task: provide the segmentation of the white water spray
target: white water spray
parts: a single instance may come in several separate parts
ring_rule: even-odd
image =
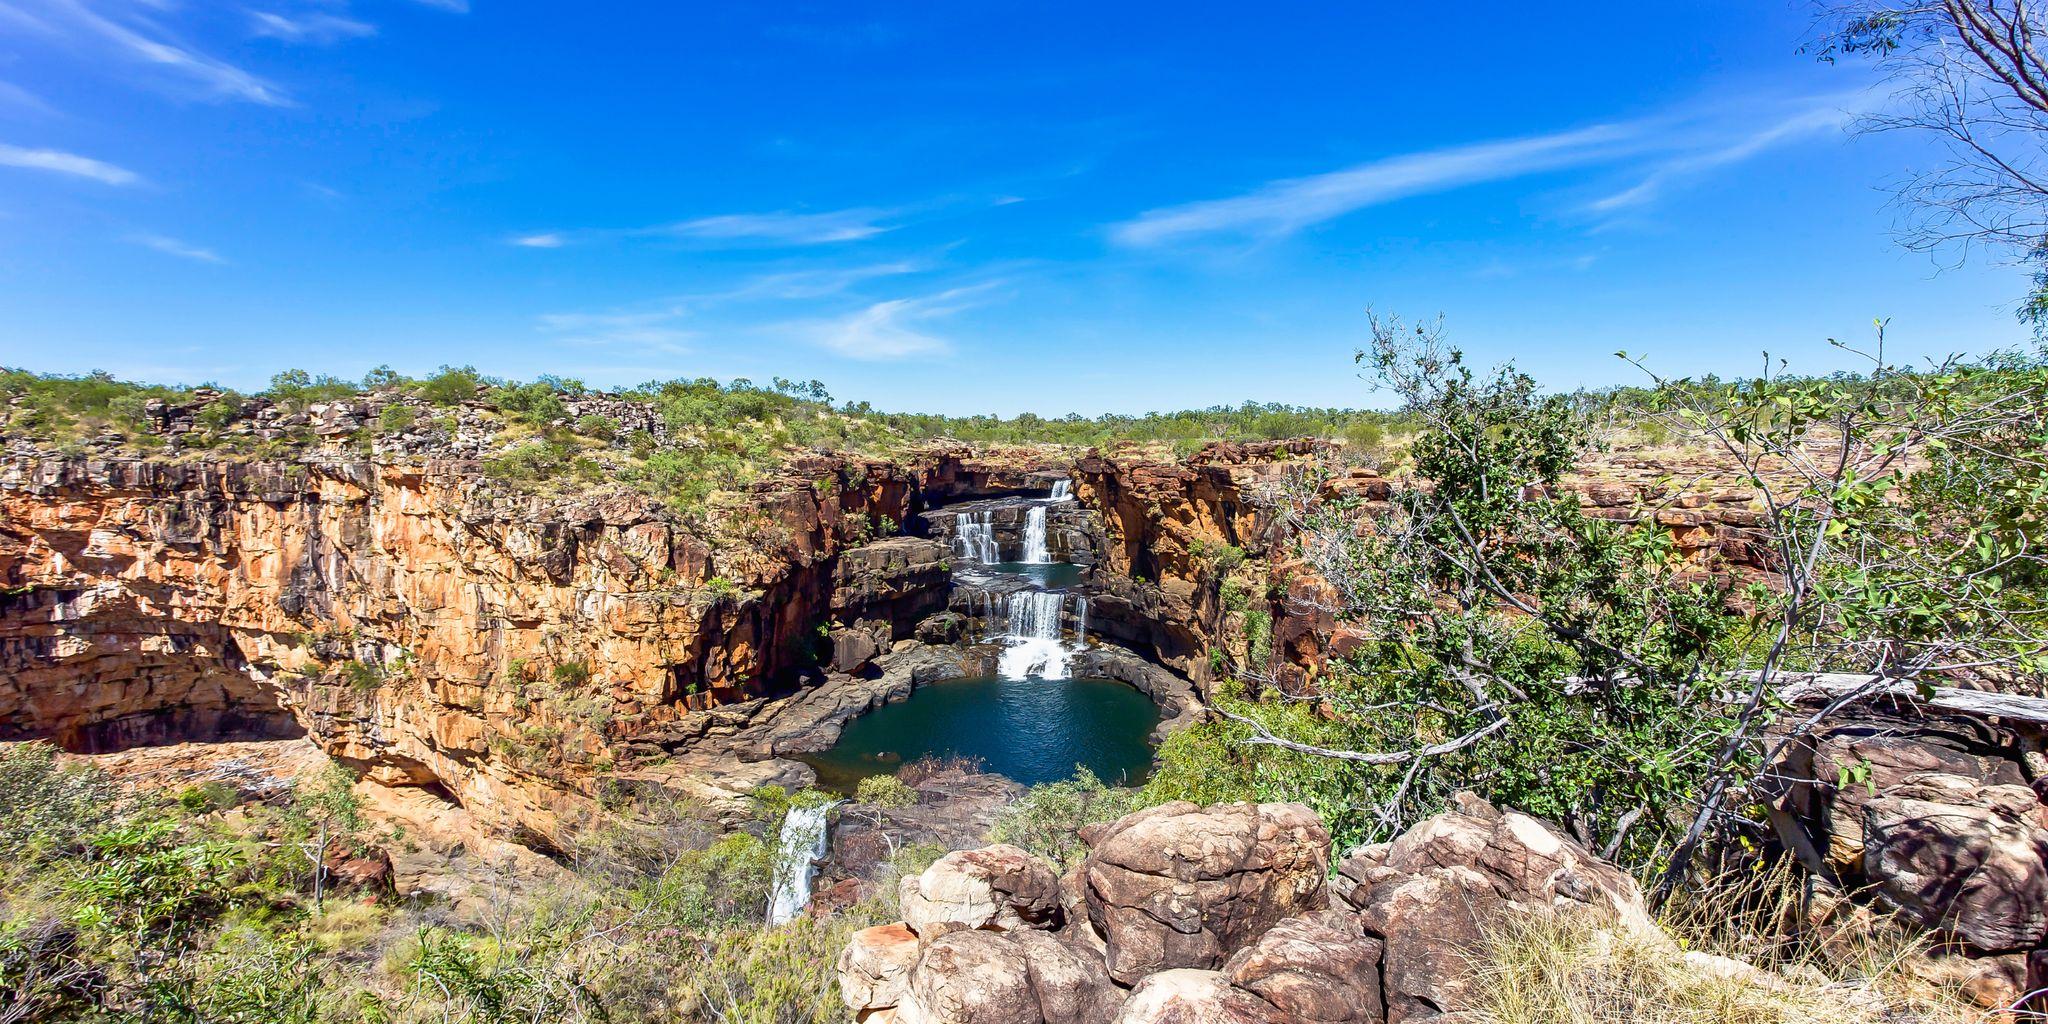
[[[998,657],[998,673],[1009,680],[1036,677],[1052,680],[1069,679],[1072,651],[1059,639],[1063,609],[1067,594],[1056,591],[1028,591],[1013,594],[1009,597],[1004,651]]]
[[[803,911],[810,901],[817,861],[825,856],[828,850],[828,814],[834,803],[810,807],[790,807],[782,827],[775,862],[767,923],[771,926],[782,925]]]
[[[1050,500],[1056,502],[1073,500],[1071,485],[1071,479],[1061,478],[1053,482]]]
[[[1047,511],[1044,505],[1035,505],[1027,510],[1020,561],[1031,564],[1048,564],[1052,561],[1047,543]]]
[[[960,513],[956,518],[956,531],[953,541],[954,550],[964,559],[983,565],[991,565],[1000,561],[1000,552],[995,537],[991,513],[985,510]]]

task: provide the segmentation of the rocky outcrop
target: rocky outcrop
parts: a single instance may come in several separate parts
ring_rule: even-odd
[[[1940,980],[1962,988],[1988,1007],[1999,1007],[2048,984],[2048,812],[2038,796],[2048,785],[2039,756],[2043,737],[2028,723],[1911,709],[1889,699],[1848,708],[1811,733],[1788,740],[1782,759],[1764,779],[1773,786],[1772,816],[1781,844],[1804,861],[1834,909],[1830,928],[1870,928],[1870,915],[1847,896],[1867,896],[1877,907],[1932,931],[1941,957],[1926,967]]]
[[[1428,1019],[1469,1005],[1475,976],[1466,956],[1483,944],[1487,927],[1507,916],[1540,913],[1586,914],[1647,932],[1652,929],[1639,888],[1632,878],[1539,820],[1516,812],[1499,810],[1470,794],[1459,794],[1448,811],[1418,825],[1392,843],[1365,849],[1342,862],[1343,900],[1358,911],[1361,929],[1383,942],[1381,975],[1388,1022]]]
[[[900,901],[906,924],[923,937],[937,937],[956,930],[1015,931],[1025,929],[1056,929],[1064,923],[1059,879],[1042,861],[1018,847],[1001,844],[980,849],[948,853],[918,875],[902,879]]]
[[[906,636],[943,570],[929,541],[895,540],[856,547],[879,523],[906,521],[930,499],[996,483],[1022,486],[1037,469],[991,464],[963,450],[935,450],[895,464],[832,456],[806,456],[713,509],[707,525],[690,526],[644,496],[616,492],[555,499],[502,493],[471,461],[234,463],[17,457],[0,463],[0,737],[53,737],[80,751],[169,739],[304,732],[324,749],[389,784],[440,784],[476,814],[543,843],[556,836],[641,736],[657,735],[694,710],[745,702],[784,684],[798,667],[829,658],[816,628],[836,615],[872,638]]]
[[[1325,892],[1329,837],[1315,814],[1298,804],[1162,805],[1083,832],[1092,850],[1078,872],[1077,909],[1065,919],[1041,909],[1052,869],[1012,846],[950,855],[904,888],[920,900],[907,921],[858,932],[838,961],[842,993],[858,1021],[998,1021],[1004,1024],[1080,1021],[1146,1024],[1323,1022],[1345,1024],[1416,1021],[1475,1009],[1470,985],[1486,931],[1513,915],[1573,913],[1618,928],[1649,928],[1639,892],[1626,876],[1546,825],[1465,795],[1451,810],[1344,862],[1340,899]]]
[[[2028,952],[2041,947],[2048,936],[2048,831],[2044,831],[2042,809],[2030,788],[2012,785],[1986,787],[1964,776],[1920,772],[1883,791],[1863,807],[1864,875],[1876,882],[1878,896],[1913,919],[1981,953]]]
[[[867,667],[875,657],[889,650],[894,641],[910,637],[922,619],[945,608],[950,574],[945,545],[933,541],[910,537],[897,537],[846,550],[837,560],[830,600],[832,623],[827,636],[832,648],[831,668],[849,673]]]
[[[1091,924],[1105,937],[1108,972],[1124,984],[1167,968],[1216,968],[1283,918],[1325,906],[1329,836],[1318,817],[1304,806],[1288,804],[1226,805],[1204,808],[1185,801],[1150,808],[1084,835],[1092,849],[1082,869]]]

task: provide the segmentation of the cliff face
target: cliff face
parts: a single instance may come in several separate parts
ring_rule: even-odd
[[[1280,511],[1286,479],[1312,468],[1329,447],[1321,442],[1298,440],[1244,444],[1212,444],[1184,462],[1167,463],[1116,454],[1085,458],[1075,466],[1076,494],[1100,514],[1106,539],[1099,593],[1090,611],[1098,632],[1149,653],[1203,687],[1218,676],[1215,654],[1272,675],[1281,685],[1296,689],[1311,682],[1323,662],[1319,638],[1328,634],[1333,623],[1313,597],[1313,576],[1292,560]],[[1266,639],[1255,644],[1247,636],[1265,632]],[[1225,578],[1238,598],[1227,600]],[[1238,566],[1242,557],[1263,560]]]
[[[1181,463],[1124,455],[1090,455],[1075,466],[1076,493],[1100,514],[1107,542],[1093,615],[1102,634],[1140,648],[1200,684],[1211,680],[1219,654],[1294,691],[1312,686],[1330,654],[1343,649],[1348,633],[1331,615],[1334,596],[1292,549],[1282,511],[1291,498],[1289,481],[1315,473],[1317,500],[1357,499],[1372,507],[1389,499],[1396,482],[1369,470],[1330,465],[1331,446],[1309,439],[1242,444],[1214,443]],[[1620,452],[1590,462],[1561,484],[1593,517],[1654,523],[1671,535],[1676,559],[1704,569],[1770,572],[1772,559],[1753,491],[1736,468],[1701,452],[1666,454]]]
[[[568,501],[494,496],[472,462],[275,464],[13,459],[0,468],[0,736],[51,736],[70,749],[91,750],[184,736],[309,733],[322,747],[387,783],[439,784],[473,810],[549,839],[563,810],[609,769],[609,745],[693,708],[759,695],[778,675],[818,657],[815,625],[829,613],[837,557],[886,518],[901,524],[927,501],[1021,486],[1030,467],[990,464],[947,451],[896,465],[833,457],[808,458],[743,495],[700,536],[640,496]]]
[[[871,544],[872,535],[945,503],[1043,489],[1054,475],[1071,475],[1077,499],[1048,530],[1069,557],[1094,562],[1090,632],[1137,649],[1202,686],[1223,662],[1259,669],[1292,690],[1313,685],[1327,651],[1344,640],[1314,575],[1292,560],[1276,491],[1326,454],[1320,442],[1214,444],[1187,461],[1116,452],[1068,463],[1053,452],[931,449],[893,464],[842,456],[808,456],[713,508],[704,525],[690,526],[638,494],[563,500],[500,494],[469,460],[191,463],[20,457],[0,463],[0,737],[48,736],[77,751],[172,739],[305,733],[383,783],[439,785],[478,815],[548,841],[641,743],[692,712],[761,696],[801,666],[862,666],[943,604],[947,554],[938,543],[908,538]],[[1740,507],[1719,499],[1662,509],[1693,555],[1742,553]],[[1607,476],[1582,491],[1613,515],[1634,515],[1651,491]],[[1326,493],[1383,500],[1388,481],[1359,471],[1326,481]]]

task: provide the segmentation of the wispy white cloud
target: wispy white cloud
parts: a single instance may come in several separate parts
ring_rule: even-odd
[[[142,180],[138,174],[124,168],[102,161],[66,152],[48,149],[30,149],[0,143],[0,165],[46,171],[90,179],[111,185],[122,186],[137,184]]]
[[[678,354],[690,351],[694,341],[708,330],[695,322],[720,310],[755,308],[768,304],[822,300],[842,295],[863,282],[915,272],[923,267],[908,260],[855,266],[778,271],[755,275],[722,289],[666,298],[637,308],[546,314],[537,318],[537,328],[571,345],[620,346],[651,353]]]
[[[1632,165],[1641,177],[1635,185],[1584,205],[1584,212],[1607,214],[1648,203],[1681,182],[1748,159],[1768,149],[1837,130],[1855,114],[1855,106],[1873,101],[1868,92],[1802,98],[1729,97],[1640,119],[1517,139],[1483,142],[1393,156],[1331,172],[1270,182],[1245,194],[1154,209],[1109,228],[1112,240],[1127,247],[1154,247],[1215,237],[1261,241],[1283,237],[1363,209],[1397,200],[1549,172],[1608,165]]]
[[[202,87],[208,97],[252,102],[273,106],[291,105],[286,93],[268,81],[237,66],[186,46],[152,18],[152,13],[169,9],[165,4],[150,0],[0,0],[0,14],[44,32],[103,45],[121,59],[170,72]]]
[[[817,213],[780,212],[715,216],[686,221],[652,229],[649,233],[719,242],[743,243],[754,242],[776,245],[811,245],[860,240],[892,229],[875,222],[887,215],[887,211],[865,208]]]
[[[255,35],[295,43],[326,44],[374,35],[376,31],[375,25],[330,12],[311,12],[295,15],[287,15],[273,12],[251,11],[252,31]]]
[[[128,241],[165,254],[200,262],[222,264],[227,261],[211,249],[192,245],[168,236],[146,233],[129,236]]]
[[[38,95],[14,83],[0,80],[0,108],[7,108],[42,116],[54,115],[58,112]]]
[[[551,249],[602,238],[662,238],[718,248],[765,248],[818,246],[862,240],[894,229],[893,225],[880,223],[896,212],[869,207],[811,213],[790,211],[718,215],[646,227],[623,229],[554,230],[512,236],[510,244]]]
[[[1857,113],[1847,105],[1855,96],[1825,99],[1726,144],[1701,152],[1688,153],[1667,160],[1656,166],[1634,186],[1598,199],[1587,205],[1587,211],[1605,214],[1651,202],[1675,184],[1704,174],[1714,169],[1744,161],[1774,147],[1808,137],[1840,132]]]
[[[1151,210],[1112,228],[1112,239],[1125,246],[1148,247],[1216,234],[1264,240],[1284,236],[1371,206],[1413,196],[1618,158],[1641,149],[1643,131],[1636,125],[1605,125],[1513,140],[1478,143],[1387,158],[1324,174],[1276,181],[1242,196],[1196,202]]]
[[[414,0],[421,5],[455,13],[467,13],[471,10],[468,0]]]
[[[943,354],[952,350],[953,342],[933,332],[937,323],[978,304],[977,298],[1000,282],[988,283],[946,290],[933,295],[879,301],[840,316],[791,324],[786,329],[801,339],[840,356],[861,361],[889,361]]]
[[[634,312],[549,314],[539,317],[539,329],[557,336],[563,343],[598,346],[627,346],[644,351],[673,354],[690,352],[690,343],[699,333],[682,327],[678,324],[689,312],[680,306],[661,309]]]

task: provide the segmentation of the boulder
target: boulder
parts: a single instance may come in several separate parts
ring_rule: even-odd
[[[1043,931],[1028,930],[1020,932],[954,931],[929,943],[911,976],[909,1004],[902,1006],[902,1018],[925,1024],[1093,1024],[1110,1018],[1124,994],[1112,984],[1099,959]]]
[[[2048,934],[2048,832],[2041,829],[2038,802],[2030,788],[2017,785],[1984,786],[1972,778],[1944,773],[1923,773],[1910,777],[1866,802],[1863,809],[1863,872],[1885,902],[1927,927],[1938,929],[1982,953],[2022,952],[2040,946]]]
[[[863,1020],[873,1013],[898,1007],[908,994],[910,976],[918,961],[920,949],[918,936],[901,922],[864,929],[855,933],[836,961],[842,998],[857,1020]]]
[[[1007,931],[1058,928],[1064,921],[1059,878],[1046,863],[1018,847],[1001,844],[977,849],[952,852],[939,859],[918,876],[906,877],[901,884],[901,903],[906,924],[927,941],[957,930]]]
[[[1505,915],[1560,912],[1589,915],[1649,934],[1655,929],[1635,880],[1542,822],[1518,812],[1499,810],[1471,793],[1459,793],[1450,809],[1413,827],[1392,843],[1359,851],[1340,866],[1342,900],[1359,910],[1364,932],[1383,941],[1381,980],[1389,1024],[1453,1013],[1470,1007],[1473,976],[1470,960],[1491,922]]]
[[[1151,973],[1178,968],[1215,969],[1287,916],[1326,907],[1329,834],[1315,813],[1301,804],[1226,804],[1203,807],[1184,801],[1152,807],[1082,834],[1092,848],[1082,868],[1089,919],[1106,940],[1108,973],[1122,984],[1134,984]]]
[[[1364,933],[1356,914],[1326,911],[1282,920],[1251,945],[1234,954],[1223,970],[1233,985],[1257,995],[1291,1020],[1311,1024],[1376,1024],[1386,1016],[1378,977],[1383,943]]]
[[[1194,969],[1172,969],[1151,975],[1138,984],[1114,1019],[1116,1024],[1287,1024],[1291,1019],[1256,995],[1231,985],[1228,977],[1220,972]]]

